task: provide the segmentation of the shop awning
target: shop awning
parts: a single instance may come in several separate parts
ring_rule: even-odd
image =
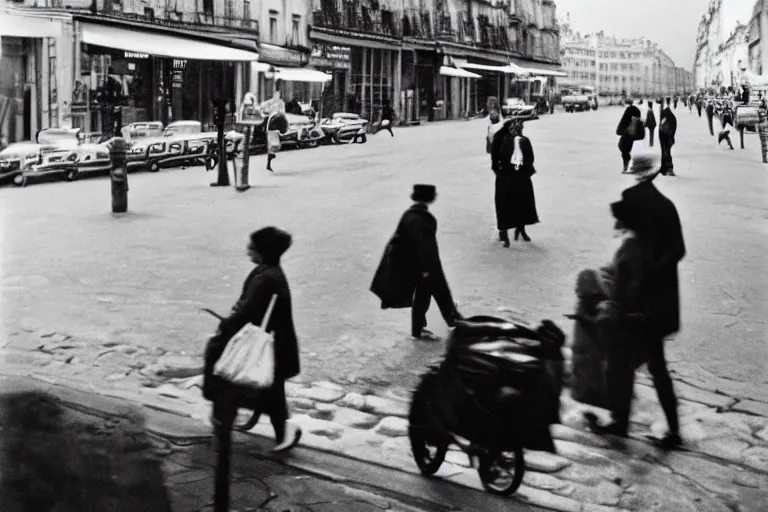
[[[446,66],[441,66],[440,71],[440,75],[447,76],[465,78],[482,78],[482,76],[462,69]]]
[[[333,76],[317,70],[308,68],[288,68],[274,67],[275,78],[285,81],[303,82],[324,83],[330,81]]]
[[[468,63],[457,63],[458,66],[462,68],[483,70],[496,72],[506,74],[528,74],[529,71],[513,63],[509,63],[508,65],[499,66]]]
[[[155,32],[125,29],[112,26],[82,23],[82,42],[89,44],[141,53],[156,56],[195,60],[222,61],[254,61],[258,59],[258,53],[229,47],[180,36],[162,34]]]
[[[524,71],[533,75],[548,76],[561,77],[565,77],[568,75],[562,72],[551,70],[532,68],[521,68],[525,70]]]

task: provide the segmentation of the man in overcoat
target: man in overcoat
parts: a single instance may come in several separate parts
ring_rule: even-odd
[[[635,106],[631,98],[626,100],[626,108],[616,130],[616,134],[619,138],[618,146],[621,153],[623,164],[623,172],[627,172],[631,158],[631,152],[634,144],[634,140],[632,136],[628,131],[634,118],[640,119],[641,115],[640,110]]]
[[[410,197],[415,203],[404,212],[392,237],[388,243],[370,289],[381,301],[382,309],[411,307],[411,333],[414,338],[423,339],[436,339],[435,335],[426,329],[427,323],[426,316],[432,297],[434,297],[442,315],[449,327],[453,327],[456,320],[462,318],[456,307],[441,264],[436,236],[437,230],[437,222],[434,216],[429,212],[428,207],[436,198],[436,188],[432,185],[416,184]]]
[[[677,126],[677,122],[676,117],[668,105],[662,112],[660,117],[659,140],[661,147],[661,173],[665,175],[674,176],[674,167],[671,153],[672,147],[675,143],[675,138]]]
[[[654,136],[655,130],[657,126],[656,118],[654,112],[654,106],[653,101],[648,101],[648,110],[646,115],[645,126],[648,130],[649,134],[649,147],[653,147],[654,143]]]
[[[669,431],[659,442],[664,449],[674,448],[681,444],[676,396],[665,358],[664,339],[680,331],[680,305],[678,267],[686,252],[679,215],[673,202],[662,194],[651,182],[659,173],[647,173],[649,166],[636,170],[643,175],[638,184],[623,191],[622,200],[611,205],[615,217],[635,231],[643,242],[639,246],[643,248],[634,255],[627,253],[625,262],[619,262],[611,293],[611,301],[621,302],[621,291],[634,290],[631,294],[637,311],[642,315],[636,319],[622,319],[609,322],[610,344],[606,376],[613,423],[595,428],[598,432],[627,436],[633,391],[635,369],[646,363],[668,423]],[[644,157],[636,160],[637,167],[644,165]],[[634,272],[627,270],[634,268],[643,270]]]

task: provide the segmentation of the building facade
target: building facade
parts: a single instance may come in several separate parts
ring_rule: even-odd
[[[153,120],[165,122],[186,119],[212,124],[215,97],[227,100],[231,121],[245,90],[252,92],[262,101],[279,89],[284,97],[312,103],[326,113],[351,110],[373,120],[388,100],[405,120],[456,118],[483,107],[489,96],[507,96],[517,78],[536,76],[550,82],[559,74],[559,31],[556,21],[556,6],[552,0],[259,0],[0,0],[0,68],[0,134],[10,142],[31,139],[38,130],[50,127],[79,127],[88,132],[113,132],[129,122]],[[319,82],[317,70],[325,73]]]
[[[757,0],[754,5],[751,19],[749,24],[747,45],[748,59],[748,66],[752,73],[759,75],[768,74],[768,0]]]
[[[561,24],[561,58],[566,82],[573,85],[595,87],[601,95],[614,96],[622,95],[651,96],[682,94],[693,89],[693,73],[675,65],[672,60],[656,43],[643,39],[620,39],[608,36],[603,32],[582,35],[571,27],[570,21],[567,17]]]
[[[760,41],[751,41],[756,31],[759,35],[761,18],[758,14],[756,22],[753,12],[759,7],[751,0],[711,0],[706,12],[701,16],[697,36],[697,48],[694,64],[695,83],[697,88],[722,87],[738,88],[742,84],[744,72],[750,68],[750,55],[754,55],[760,48]],[[758,0],[761,10],[765,0]],[[755,50],[749,49],[755,46]]]
[[[331,108],[361,113],[365,117],[374,117],[385,101],[390,101],[406,120],[457,118],[471,111],[481,109],[489,96],[505,96],[510,90],[511,64],[531,70],[533,74],[557,75],[559,66],[558,33],[555,2],[547,0],[314,0],[310,37],[318,55],[326,53],[349,55],[348,68],[337,67]],[[454,69],[465,69],[471,73],[463,73]]]

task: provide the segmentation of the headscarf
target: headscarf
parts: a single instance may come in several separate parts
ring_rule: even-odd
[[[281,256],[289,249],[292,244],[292,236],[288,233],[275,227],[266,227],[254,232],[250,236],[250,242],[253,249],[261,256],[264,263],[271,264],[279,264]]]

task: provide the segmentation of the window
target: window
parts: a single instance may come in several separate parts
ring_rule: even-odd
[[[203,12],[205,16],[214,16],[214,0],[203,0]]]
[[[291,45],[298,45],[301,43],[300,34],[301,16],[294,14],[292,17],[292,26]]]
[[[269,37],[271,43],[277,43],[278,35],[277,11],[271,10],[269,12],[270,17],[269,22],[270,20],[269,27]]]

